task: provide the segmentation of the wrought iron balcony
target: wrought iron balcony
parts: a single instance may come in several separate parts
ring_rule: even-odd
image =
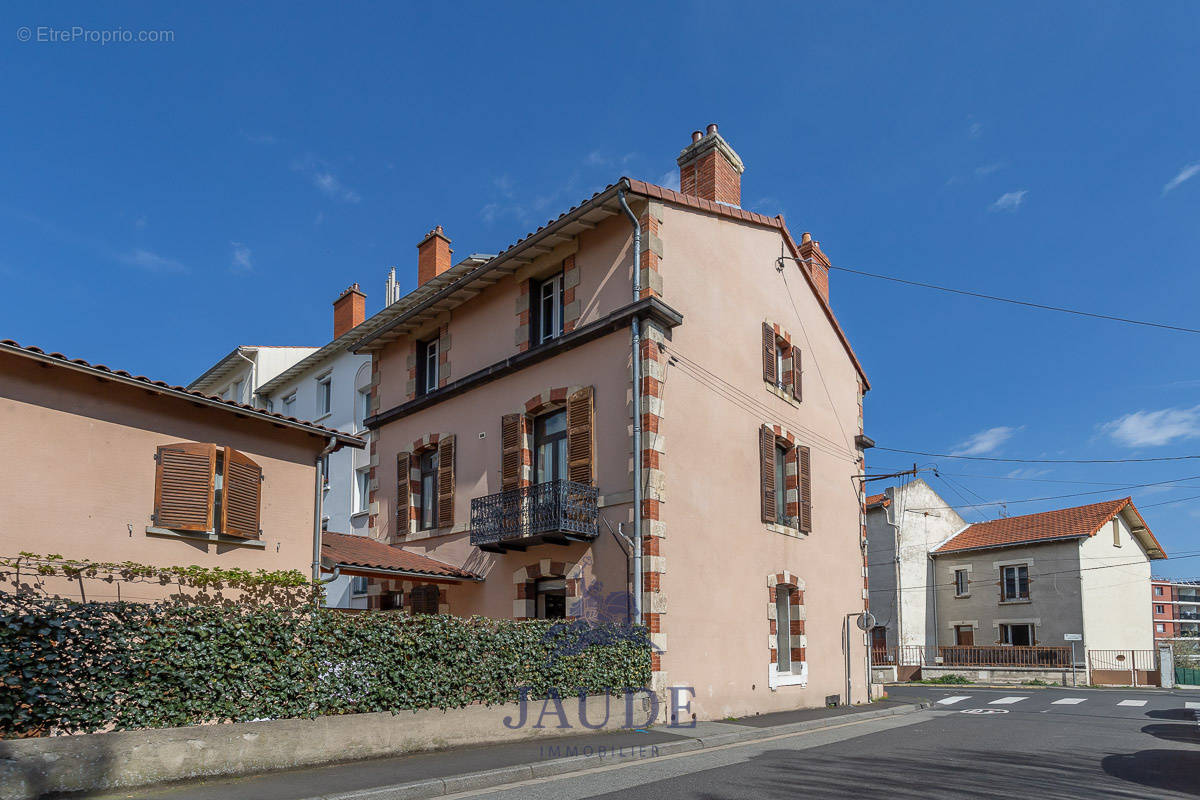
[[[590,541],[598,535],[597,489],[589,484],[559,480],[502,492],[472,499],[471,510],[471,543],[489,552],[504,552],[508,550],[524,550],[529,546],[544,543],[566,545],[573,541]]]

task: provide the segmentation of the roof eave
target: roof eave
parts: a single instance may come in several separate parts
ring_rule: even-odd
[[[1004,543],[995,543],[981,546],[957,548],[946,550],[937,549],[931,552],[932,557],[987,550],[1004,549],[1023,546],[1066,541],[1088,538],[1088,534],[1073,534],[1062,536],[1048,537]]]

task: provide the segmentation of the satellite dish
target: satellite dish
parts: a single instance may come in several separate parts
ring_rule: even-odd
[[[860,630],[867,631],[875,627],[876,625],[876,621],[873,615],[869,611],[865,611],[856,617],[856,623]]]

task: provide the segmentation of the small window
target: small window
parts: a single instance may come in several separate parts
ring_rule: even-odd
[[[332,378],[330,374],[318,380],[317,393],[317,416],[319,417],[329,413],[331,411],[332,395]]]
[[[776,586],[776,649],[777,655],[776,666],[777,672],[791,672],[791,666],[791,602],[792,588],[786,585],[780,584]]]
[[[777,442],[775,450],[775,473],[776,517],[780,525],[791,527],[796,527],[795,520],[787,514],[786,468],[788,456],[788,450]]]
[[[275,404],[273,399],[268,399],[266,402],[266,409],[269,413],[273,413],[275,409]]]
[[[370,388],[361,388],[357,390],[356,417],[356,430],[362,431],[365,427],[365,421],[371,414],[371,395]]]
[[[539,579],[535,584],[536,602],[536,615],[538,619],[564,619],[566,615],[566,582],[564,578]]]
[[[1165,632],[1165,627],[1163,623],[1157,623],[1155,627],[1156,632],[1160,633]]]
[[[1155,585],[1154,590],[1154,596],[1163,596],[1163,587]]]
[[[968,596],[969,588],[969,571],[966,569],[955,569],[955,597],[964,597]]]
[[[438,585],[415,586],[409,594],[412,614],[439,614],[440,592]]]
[[[419,521],[419,530],[427,530],[436,528],[438,524],[438,508],[437,499],[439,456],[438,450],[434,448],[421,453],[419,461],[420,470]]]
[[[320,467],[322,478],[322,486],[325,490],[329,488],[330,462],[330,455],[328,454],[321,457]]]
[[[1032,646],[1034,643],[1034,626],[1031,624],[1000,624],[1001,643],[1005,645],[1018,646]]]
[[[564,409],[536,417],[534,421],[534,475],[538,484],[567,479],[567,429],[566,410]]]
[[[1120,524],[1119,517],[1114,517],[1112,524],[1113,546],[1116,547],[1121,547],[1122,543],[1120,533]]]
[[[364,576],[353,576],[351,582],[351,594],[359,596],[368,594],[368,578]]]
[[[439,343],[438,338],[417,343],[417,395],[422,396],[434,391],[439,387]]]
[[[775,357],[776,361],[775,376],[775,384],[777,388],[783,389],[785,386],[784,380],[786,372],[786,367],[787,357],[786,346],[782,341],[777,339],[775,347]]]
[[[284,398],[282,402],[282,412],[284,416],[295,417],[296,394],[294,391],[293,393]]]
[[[1029,586],[1028,565],[1020,565],[1006,566],[1002,568],[1002,601],[1013,601],[1030,599]]]
[[[531,283],[531,343],[535,345],[542,344],[560,336],[563,332],[563,274],[560,273],[544,280]]]
[[[370,492],[370,485],[369,468],[356,469],[355,478],[354,507],[356,513],[366,512],[368,508]]]
[[[1160,604],[1156,604],[1154,607],[1156,614],[1161,614],[1165,613],[1164,605]]]
[[[153,522],[158,527],[175,531],[189,531],[221,534],[243,538],[258,538],[260,534],[260,507],[262,484],[262,470],[256,463],[238,451],[213,444],[188,442],[161,446],[157,450]]]

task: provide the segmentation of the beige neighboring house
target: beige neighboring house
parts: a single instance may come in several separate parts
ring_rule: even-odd
[[[0,343],[0,447],[6,455],[0,464],[0,554],[11,557],[23,551],[107,562],[297,571],[311,575],[314,556],[314,499],[317,461],[323,451],[365,446],[362,439],[318,425],[294,420],[253,407],[5,340]],[[83,582],[87,600],[153,600],[173,590],[154,583],[110,583],[94,579]],[[51,581],[45,588],[78,599],[78,584]]]
[[[678,158],[682,178],[679,192],[624,177],[484,262],[454,262],[447,231],[437,226],[418,244],[417,287],[386,308],[387,319],[353,348],[372,357],[369,535],[374,541],[437,562],[387,578],[367,569],[386,553],[330,554],[326,566],[369,576],[369,605],[513,619],[569,618],[625,620],[638,607],[655,643],[653,687],[693,687],[690,713],[706,719],[867,699],[866,640],[852,622],[866,605],[861,496],[854,478],[863,470],[862,399],[869,385],[830,304],[828,260],[809,234],[794,239],[783,220],[740,208],[741,160],[714,125],[696,134]]]

